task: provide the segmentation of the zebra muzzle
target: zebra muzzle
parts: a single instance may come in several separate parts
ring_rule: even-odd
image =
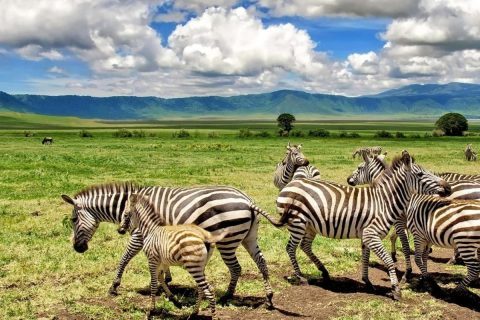
[[[127,230],[125,228],[121,227],[117,230],[118,233],[122,235],[126,234]]]

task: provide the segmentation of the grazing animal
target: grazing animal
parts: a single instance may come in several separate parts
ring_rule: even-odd
[[[477,159],[477,154],[473,149],[471,144],[467,144],[467,146],[464,153],[465,153],[465,157],[467,161],[476,161]]]
[[[284,158],[281,163],[278,163],[275,171],[274,178],[274,185],[280,190],[288,184],[292,179],[309,178],[320,178],[320,173],[318,169],[312,165],[310,165],[308,159],[304,155],[301,150],[302,145],[292,145],[288,142],[286,154]]]
[[[112,183],[92,186],[81,191],[72,198],[66,195],[62,195],[63,200],[73,206],[72,216],[74,249],[78,252],[83,253],[88,249],[88,243],[95,232],[100,222],[104,221],[119,224],[125,207],[125,203],[130,195],[134,193],[146,196],[152,204],[157,214],[162,217],[167,225],[194,224],[212,232],[222,229],[228,230],[228,235],[216,245],[231,274],[230,282],[223,300],[229,299],[233,296],[241,270],[236,254],[237,247],[242,244],[257,265],[262,274],[267,297],[266,301],[267,307],[272,307],[273,292],[269,283],[269,276],[267,266],[263,255],[258,246],[257,237],[259,221],[258,214],[262,215],[275,226],[282,226],[270,218],[269,214],[255,205],[252,199],[237,189],[230,187],[218,186],[187,188],[173,188],[153,186],[143,187],[130,183]],[[127,264],[142,248],[144,244],[141,233],[134,229],[131,233],[131,238],[118,266],[116,277],[109,291],[112,294],[117,294],[117,289],[121,282],[121,278]]]
[[[474,201],[455,200],[445,199],[424,195],[414,195],[411,199],[406,212],[407,218],[407,224],[414,237],[415,253],[415,261],[422,274],[422,279],[432,281],[427,269],[428,253],[432,244],[443,247],[456,249],[463,260],[467,268],[467,275],[455,289],[463,294],[467,291],[467,287],[472,281],[477,279],[480,271],[480,262],[478,254],[480,249],[480,202]]]
[[[42,139],[42,143],[43,145],[47,144],[48,145],[53,144],[53,138],[51,137],[44,137],[43,141]]]
[[[382,150],[382,147],[378,146],[373,146],[375,147],[364,147],[358,148],[353,152],[352,157],[354,160],[356,156],[362,157],[367,156],[372,157],[375,155],[380,155]]]
[[[449,194],[449,187],[446,182],[415,164],[407,151],[403,151],[402,156],[395,158],[390,168],[382,173],[373,186],[355,188],[331,182],[308,179],[293,180],[280,193],[277,199],[277,211],[282,215],[281,222],[288,222],[290,237],[286,248],[295,272],[295,276],[303,282],[307,281],[302,275],[296,259],[296,249],[300,243],[303,250],[321,272],[325,279],[329,279],[328,271],[312,250],[312,242],[317,233],[326,237],[339,239],[358,238],[362,239],[362,280],[372,289],[372,285],[368,277],[368,263],[371,249],[383,261],[388,270],[392,286],[393,299],[400,299],[401,295],[393,261],[381,242],[395,222],[396,231],[404,231],[406,227],[405,221],[400,219],[413,192],[432,194]],[[411,266],[406,273],[411,274]]]
[[[475,200],[480,200],[480,175],[471,175],[455,173],[437,173],[435,174],[449,183],[451,188],[451,195],[447,198],[452,199]],[[368,157],[364,157],[364,162],[359,165],[347,179],[348,183],[353,186],[365,184],[372,184],[375,180],[388,166],[380,155],[371,159]],[[396,261],[396,247],[397,233],[392,233],[390,237],[391,245],[391,254],[394,261]],[[451,263],[455,263],[456,255],[448,262]],[[403,251],[406,253],[409,251]]]
[[[193,314],[198,314],[202,295],[208,298],[213,319],[217,319],[215,312],[215,294],[205,277],[205,267],[211,255],[214,244],[222,240],[227,235],[228,230],[215,235],[195,225],[190,224],[171,226],[165,226],[165,222],[161,216],[155,213],[155,209],[144,196],[132,194],[127,201],[126,209],[122,217],[121,225],[118,232],[123,234],[128,230],[137,230],[141,233],[144,243],[143,250],[147,256],[151,278],[151,312],[155,310],[155,303],[158,286],[157,279],[169,298],[174,297],[164,281],[164,274],[171,265],[182,265],[190,274],[198,285],[198,295]]]

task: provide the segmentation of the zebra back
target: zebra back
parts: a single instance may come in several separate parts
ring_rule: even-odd
[[[311,165],[306,165],[308,166],[302,166],[297,168],[294,173],[292,179],[292,180],[308,178],[311,179],[320,179],[320,172],[315,166]]]

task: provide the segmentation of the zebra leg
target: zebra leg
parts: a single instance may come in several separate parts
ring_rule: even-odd
[[[394,263],[391,257],[386,250],[383,245],[380,236],[384,237],[388,231],[384,232],[381,230],[373,230],[380,227],[376,225],[372,225],[374,226],[364,229],[362,238],[366,246],[376,254],[383,262],[388,271],[392,286],[392,296],[394,300],[400,300],[401,294],[399,286]]]
[[[172,276],[170,270],[170,268],[168,268],[165,272],[165,281],[166,283],[170,283],[172,280]]]
[[[240,275],[242,270],[240,265],[236,256],[236,250],[238,246],[237,242],[233,245],[231,244],[227,245],[223,245],[220,243],[217,244],[217,248],[219,249],[221,256],[228,268],[231,276],[230,282],[226,294],[220,298],[221,303],[225,303],[232,298]]]
[[[456,293],[464,294],[469,291],[467,288],[470,283],[478,278],[480,270],[480,262],[477,256],[477,248],[472,246],[467,243],[465,247],[458,247],[458,251],[467,268],[467,275],[455,289]],[[470,245],[470,247],[466,246]]]
[[[393,232],[390,237],[391,247],[391,252],[392,260],[395,262],[397,262],[396,253],[396,241],[398,237],[396,232]]]
[[[309,284],[306,278],[302,276],[302,274],[296,258],[296,251],[299,244],[303,238],[305,234],[306,228],[305,222],[304,222],[299,219],[294,219],[289,222],[288,229],[290,233],[290,237],[287,245],[286,250],[288,254],[295,272],[295,276],[300,280],[301,284]]]
[[[148,259],[149,268],[151,277],[150,289],[151,303],[151,308],[149,313],[148,315],[149,319],[153,314],[155,310],[156,304],[156,295],[158,288],[158,276],[159,262],[154,260],[155,259]]]
[[[246,238],[242,242],[242,244],[247,251],[255,262],[261,273],[262,273],[264,285],[266,293],[266,306],[269,310],[273,308],[273,301],[272,303],[273,293],[269,279],[269,273],[266,262],[262,253],[258,246],[257,239],[258,223],[254,223]]]
[[[158,279],[161,286],[167,297],[177,308],[181,308],[182,307],[181,305],[170,290],[167,285],[165,281],[164,274],[165,276],[165,270],[161,270],[159,273]],[[167,267],[166,270],[169,270]]]
[[[369,272],[369,267],[370,249],[365,244],[362,239],[362,280],[370,291],[375,291],[375,289],[371,282],[370,282],[368,274]]]
[[[404,220],[397,220],[394,225],[396,234],[399,236],[402,246],[402,251],[404,255],[406,267],[405,272],[401,280],[401,284],[403,284],[410,281],[412,277],[412,266],[410,256],[410,248],[407,231],[406,225]]]
[[[216,315],[216,306],[214,290],[211,290],[212,288],[207,281],[205,277],[204,270],[204,264],[200,271],[197,263],[190,265],[186,265],[186,269],[192,276],[197,284],[199,290],[196,303],[193,314],[197,314],[199,310],[200,303],[202,298],[202,293],[201,295],[200,290],[202,291],[205,298],[209,300],[209,304],[212,316],[212,319],[219,319]]]
[[[143,246],[143,239],[141,234],[138,229],[137,229],[132,232],[130,240],[118,266],[117,271],[116,277],[111,286],[109,290],[109,294],[114,295],[118,295],[117,289],[120,284],[123,273],[126,267],[132,258],[140,252]]]
[[[316,231],[309,229],[305,234],[305,235],[301,242],[300,246],[301,248],[315,265],[316,265],[317,269],[322,272],[322,278],[327,281],[331,279],[327,270],[323,264],[313,252],[312,249],[312,243],[316,235]]]

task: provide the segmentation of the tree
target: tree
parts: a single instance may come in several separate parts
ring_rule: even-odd
[[[286,131],[288,135],[293,128],[293,122],[297,121],[296,120],[294,116],[290,114],[286,113],[282,113],[284,114],[280,114],[277,119],[278,125],[285,133]]]
[[[444,132],[448,136],[461,136],[464,131],[468,131],[468,122],[466,118],[462,114],[456,113],[447,113],[439,118],[435,123],[436,127]]]

